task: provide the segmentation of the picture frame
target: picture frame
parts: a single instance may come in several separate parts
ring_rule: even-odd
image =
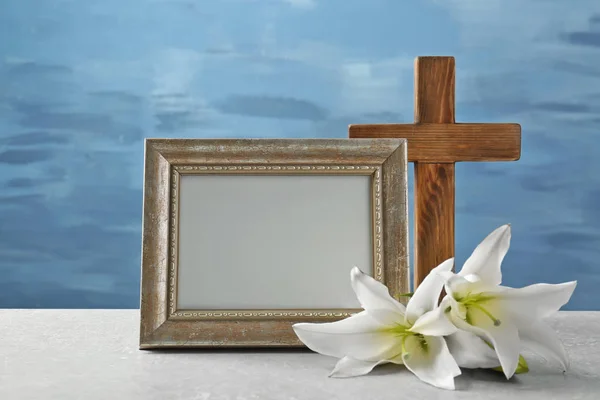
[[[140,321],[140,349],[179,347],[302,347],[291,327],[296,322],[329,322],[341,319],[362,310],[350,287],[350,270],[355,264],[387,286],[392,297],[409,291],[407,184],[407,143],[402,139],[145,139],[145,154]]]

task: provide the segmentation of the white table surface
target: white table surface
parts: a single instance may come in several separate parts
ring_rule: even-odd
[[[335,359],[312,353],[306,350],[198,350],[138,351],[139,310],[0,310],[0,400],[140,399],[151,400],[199,399],[206,400],[294,399],[299,400],[341,399],[345,400],[408,399],[545,399],[600,399],[600,312],[561,312],[549,321],[556,328],[564,342],[572,362],[571,369],[564,375],[557,366],[546,363],[534,356],[528,356],[530,372],[508,381],[498,373],[486,371],[465,371],[456,380],[457,391],[452,392],[436,389],[421,382],[401,366],[388,365],[380,367],[369,375],[357,378],[335,379],[326,377],[335,363]]]

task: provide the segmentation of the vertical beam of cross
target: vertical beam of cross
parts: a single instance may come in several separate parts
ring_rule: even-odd
[[[454,256],[455,210],[455,162],[438,163],[416,161],[414,165],[414,174],[415,182],[414,191],[415,197],[414,201],[415,209],[414,213],[415,225],[414,238],[415,242],[414,287],[418,286],[427,275],[431,269],[445,260]],[[455,123],[455,60],[451,57],[420,57],[415,60],[415,123]]]

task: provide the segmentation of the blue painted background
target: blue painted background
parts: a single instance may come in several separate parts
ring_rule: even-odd
[[[92,1],[60,0],[3,0],[0,6],[0,307],[133,308],[138,306],[144,137],[346,137],[348,123],[413,121],[413,58],[418,55],[454,55],[457,59],[457,121],[516,122],[523,124],[523,159],[513,163],[464,163],[457,166],[457,257],[460,264],[485,235],[502,223],[513,223],[513,244],[504,264],[505,283],[512,286],[577,279],[580,283],[568,309],[600,309],[600,1],[486,0],[403,1],[393,0],[257,0],[253,1],[115,0]]]

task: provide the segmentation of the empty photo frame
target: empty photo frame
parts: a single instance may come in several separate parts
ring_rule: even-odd
[[[223,347],[302,346],[290,326],[298,322],[328,322],[341,319],[362,310],[350,286],[350,270],[355,265],[388,287],[393,296],[408,291],[407,155],[405,139],[146,139],[145,155],[140,348],[185,347]]]

